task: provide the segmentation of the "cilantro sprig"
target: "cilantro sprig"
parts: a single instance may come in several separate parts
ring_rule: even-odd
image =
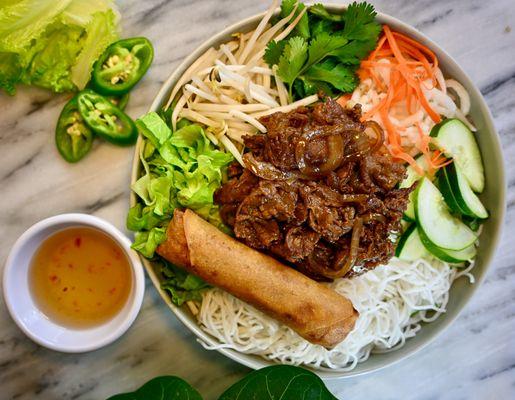
[[[291,34],[285,39],[278,42],[272,41],[268,44],[264,58],[270,66],[277,65],[278,76],[287,84],[291,99],[298,99],[322,91],[326,94],[333,96],[341,92],[350,92],[354,90],[358,83],[356,72],[362,59],[366,57],[376,46],[381,27],[375,20],[376,13],[373,6],[365,2],[359,3],[355,2],[350,5],[344,13],[339,14],[330,12],[321,4],[316,4],[310,7]],[[297,5],[296,16],[306,7],[302,3],[297,4],[298,0],[283,0],[281,7],[281,18],[289,15]]]

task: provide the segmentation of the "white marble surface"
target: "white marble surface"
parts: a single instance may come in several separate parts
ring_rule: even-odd
[[[503,239],[495,260],[484,284],[454,325],[426,349],[407,360],[385,370],[366,376],[330,382],[329,387],[340,398],[349,400],[372,399],[515,399],[515,264],[513,251],[515,227],[515,2],[511,0],[379,0],[374,2],[378,9],[395,16],[419,28],[452,54],[481,89],[493,113],[503,144],[508,183],[508,211]],[[25,337],[9,318],[2,298],[0,302],[0,399],[102,399],[114,393],[133,389],[154,376],[168,374],[181,376],[195,386],[209,400],[249,371],[217,353],[204,350],[166,307],[148,282],[143,308],[133,327],[117,342],[101,350],[81,355],[60,354],[37,346]],[[13,99],[0,93],[0,181],[2,189],[0,200],[0,266],[4,264],[9,248],[25,229],[42,218],[63,212],[85,212],[103,217],[123,229],[128,204],[130,167],[133,149],[118,148],[105,144],[97,145],[90,156],[77,165],[68,165],[58,157],[53,141],[54,126],[66,98],[37,90],[23,88]],[[145,0],[119,1],[123,19],[123,36],[148,36],[156,47],[156,57],[149,74],[133,94],[128,110],[134,118],[145,112],[162,83],[180,61],[200,43],[229,24],[264,10],[269,2],[249,0]]]

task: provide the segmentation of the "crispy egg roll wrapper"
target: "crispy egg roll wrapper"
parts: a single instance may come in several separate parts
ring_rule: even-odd
[[[341,342],[353,328],[358,315],[349,300],[331,289],[282,264],[273,258],[251,248],[223,233],[190,210],[184,212],[176,210],[167,230],[167,239],[158,247],[157,252],[167,260],[200,277],[210,284],[221,288],[288,326],[308,341],[330,348]]]

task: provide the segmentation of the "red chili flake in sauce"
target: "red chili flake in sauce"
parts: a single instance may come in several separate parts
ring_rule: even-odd
[[[81,237],[77,237],[74,242],[76,247],[80,247],[82,242],[82,241]]]
[[[109,291],[109,295],[110,293],[111,295],[115,293],[116,289],[114,286],[113,289],[112,287]]]
[[[65,292],[69,289],[66,287],[65,287],[63,288],[63,292]]]
[[[69,263],[68,266],[68,268],[73,269],[74,268],[73,264]]]
[[[58,279],[59,278],[55,275],[52,275],[49,277],[50,281],[51,281],[55,283]]]

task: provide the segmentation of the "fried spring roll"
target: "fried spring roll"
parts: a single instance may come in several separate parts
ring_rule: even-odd
[[[167,230],[167,238],[157,249],[158,254],[174,264],[200,277],[210,284],[221,288],[288,326],[308,341],[330,348],[341,342],[352,329],[358,315],[349,300],[327,287],[282,264],[276,260],[239,242],[223,233],[190,210],[184,212],[176,210]]]

